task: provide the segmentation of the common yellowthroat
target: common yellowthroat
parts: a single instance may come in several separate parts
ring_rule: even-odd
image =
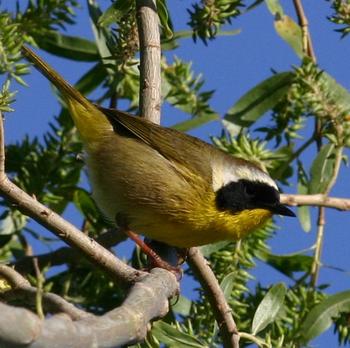
[[[108,219],[115,221],[117,217],[134,232],[176,247],[186,248],[216,242],[222,240],[237,240],[260,226],[274,214],[295,216],[293,212],[281,204],[277,186],[270,176],[255,165],[247,161],[233,157],[198,139],[169,128],[165,128],[121,111],[104,108],[91,103],[30,49],[23,47],[23,53],[61,92],[80,135],[86,152],[86,161],[94,198],[101,211]]]

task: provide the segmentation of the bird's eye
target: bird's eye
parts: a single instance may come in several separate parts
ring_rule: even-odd
[[[256,195],[255,194],[254,188],[249,185],[244,185],[244,190],[246,194],[248,197],[252,197]]]

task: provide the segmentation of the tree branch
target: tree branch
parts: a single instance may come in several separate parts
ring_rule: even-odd
[[[189,250],[188,263],[205,291],[205,293],[213,309],[216,320],[218,324],[223,343],[225,348],[239,348],[239,334],[236,325],[232,316],[232,311],[228,304],[217,280],[207,261],[198,248],[192,248]]]
[[[309,26],[307,17],[306,16],[302,5],[301,0],[293,0],[294,6],[297,14],[298,20],[298,22],[302,30],[303,46],[303,50],[305,55],[309,56],[313,61],[314,62],[316,62],[316,58],[313,47],[310,33],[309,32],[308,26]]]
[[[160,44],[159,21],[155,1],[153,0],[136,0],[137,12],[137,23],[139,36],[140,46],[140,99],[139,103],[140,115],[153,123],[160,124],[161,98],[161,49]]]
[[[327,195],[323,194],[301,195],[303,194],[281,194],[281,203],[291,206],[316,206],[337,209],[337,210],[346,211],[350,210],[350,199],[333,197],[328,197]]]
[[[8,302],[16,301],[20,300],[26,306],[36,307],[38,288],[32,287],[28,281],[12,268],[1,264],[0,269],[0,277],[4,278],[11,285],[11,289],[4,292],[0,293],[0,300]],[[40,292],[43,303],[46,310],[51,313],[65,313],[73,320],[79,320],[91,316],[91,314],[79,309],[59,296],[53,293],[45,293],[41,290]]]
[[[145,337],[151,320],[165,315],[168,311],[168,300],[177,290],[177,283],[174,275],[167,271],[160,269],[154,269],[144,278],[133,286],[127,298],[121,306],[99,317],[93,315],[74,321],[67,315],[55,315],[42,321],[34,314],[26,309],[9,306],[0,302],[0,347],[21,348],[24,344],[27,348],[48,347],[68,347],[72,348],[115,347],[127,344],[131,344],[142,341]]]
[[[320,269],[321,265],[321,256],[324,237],[325,213],[324,207],[322,207],[319,212],[318,221],[318,228],[314,259],[314,261],[311,270],[311,284],[315,287],[317,283]],[[336,182],[339,172],[341,164],[343,153],[343,147],[339,145],[336,151],[334,167],[332,176],[327,186],[324,191],[324,195],[327,196]],[[342,131],[338,129],[338,134],[339,140],[342,136]]]

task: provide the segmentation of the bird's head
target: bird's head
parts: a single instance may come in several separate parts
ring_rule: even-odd
[[[227,210],[233,213],[238,213],[244,210],[260,209],[264,209],[269,211],[273,214],[288,216],[295,216],[295,214],[287,207],[280,203],[280,195],[276,185],[271,184],[271,179],[267,181],[269,182],[244,179],[240,179],[237,181],[233,181],[221,187],[216,193],[216,203],[219,210]]]
[[[294,213],[280,202],[280,194],[277,186],[274,180],[264,171],[256,165],[250,162],[237,158],[225,156],[223,161],[214,167],[213,176],[213,187],[216,194],[216,202],[217,208],[221,211],[227,211],[236,214],[242,212],[250,211],[250,216],[253,214],[252,210],[258,210],[264,215],[268,216],[274,214],[289,216],[295,216]]]

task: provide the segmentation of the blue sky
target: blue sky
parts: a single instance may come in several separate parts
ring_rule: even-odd
[[[194,45],[190,39],[181,41],[181,47],[174,53],[186,61],[192,61],[195,73],[203,73],[206,82],[204,86],[206,90],[215,89],[212,107],[222,115],[233,105],[241,95],[264,79],[271,75],[271,69],[279,71],[290,70],[293,65],[298,65],[299,61],[290,47],[278,37],[274,30],[272,16],[264,5],[236,19],[228,29],[241,29],[241,34],[230,37],[221,37],[209,43],[207,47],[200,42]],[[25,79],[32,88],[18,87],[17,101],[14,105],[16,112],[6,117],[6,138],[8,143],[21,140],[26,133],[40,136],[48,127],[47,123],[59,109],[59,105],[52,94],[48,84],[36,71]],[[305,10],[310,23],[310,29],[316,54],[320,67],[325,70],[346,88],[350,89],[350,71],[349,67],[350,47],[350,36],[341,41],[339,33],[334,32],[335,26],[325,18],[331,13],[328,1],[318,1],[316,7],[313,1],[304,1]],[[324,247],[322,261],[326,265],[344,268],[348,273],[336,271],[329,268],[322,268],[319,283],[332,283],[327,292],[332,293],[349,289],[349,239],[350,213],[327,210]],[[316,209],[313,209],[313,227],[310,233],[303,232],[297,220],[277,218],[280,229],[271,241],[272,251],[277,254],[291,253],[311,247],[315,240],[316,228]],[[74,82],[89,68],[90,64],[71,62],[40,52],[68,81]],[[173,20],[176,30],[185,29],[188,18],[185,8],[191,3],[187,1],[169,1]],[[264,286],[279,281],[289,282],[286,277],[259,262],[254,274]],[[89,38],[93,37],[84,1],[82,1],[82,10],[77,10],[79,22],[76,27],[69,28],[69,35],[80,35]],[[350,197],[349,168],[343,166],[336,186],[332,191],[332,195],[342,197]],[[210,135],[219,135],[221,128],[219,122],[213,122],[190,133],[207,140]],[[163,124],[169,125],[177,122],[185,116],[179,111],[164,105],[163,112]],[[336,347],[338,343],[331,329],[312,343],[316,347]],[[80,227],[80,218],[71,208],[65,216]],[[291,1],[281,1],[286,13],[295,18]],[[316,150],[310,149],[304,158],[306,165],[311,165]],[[289,187],[284,187],[284,191],[292,193],[297,192],[294,184]],[[186,294],[191,295],[191,286],[182,285]],[[118,251],[123,254],[130,243],[126,242]],[[102,6],[108,6],[110,1],[100,1]],[[41,95],[41,104],[36,97],[39,90]],[[253,132],[252,137],[260,134]],[[8,3],[4,1],[5,8]]]

